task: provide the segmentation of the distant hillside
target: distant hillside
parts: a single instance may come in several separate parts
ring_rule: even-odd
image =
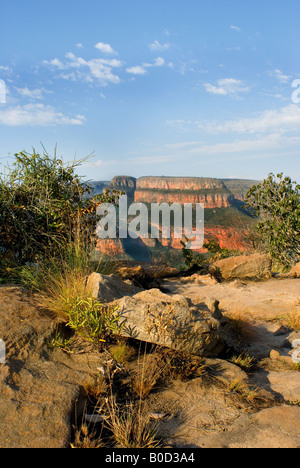
[[[93,194],[96,195],[103,193],[104,190],[107,189],[110,183],[110,181],[93,181],[88,183],[93,189]]]
[[[205,209],[205,239],[217,238],[222,247],[242,251],[247,249],[247,236],[252,225],[256,222],[244,208],[244,198],[250,187],[259,182],[254,180],[205,178],[197,177],[143,177],[136,179],[130,176],[116,176],[109,182],[94,182],[97,192],[101,187],[123,192],[129,196],[129,203],[138,202],[148,205],[152,203],[204,203]],[[153,258],[160,259],[172,258],[176,251],[179,255],[182,247],[179,239],[175,239],[171,232],[171,238],[167,240],[140,239],[136,240],[131,239],[99,241],[98,250],[108,255],[125,256],[141,261]]]
[[[254,185],[258,184],[259,181],[255,180],[232,179],[222,179],[223,182],[227,188],[235,197],[236,198],[240,200],[244,200],[246,194],[250,188]]]
[[[182,203],[204,203],[207,209],[216,208],[227,208],[237,205],[236,201],[244,201],[245,196],[250,187],[258,182],[254,180],[230,179],[224,179],[193,177],[143,177],[136,179],[130,176],[116,176],[109,182],[103,181],[91,183],[95,186],[95,193],[101,193],[102,190],[107,189],[122,191],[137,202],[150,203],[175,202]]]

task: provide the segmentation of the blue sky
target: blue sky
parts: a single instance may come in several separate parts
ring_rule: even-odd
[[[80,174],[95,180],[110,180],[115,174],[136,176],[155,175],[262,179],[272,172],[283,172],[300,182],[300,80],[300,42],[300,4],[299,0],[99,0],[0,0],[0,150],[0,164],[12,162],[11,155],[24,149],[42,151],[41,142],[51,153],[57,143],[58,154],[67,160],[93,155],[80,169]]]

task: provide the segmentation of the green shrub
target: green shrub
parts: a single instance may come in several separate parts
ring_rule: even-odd
[[[270,253],[272,257],[278,260],[284,265],[288,265],[294,263],[300,255],[300,185],[292,181],[290,177],[284,177],[282,173],[277,175],[277,178],[272,174],[260,184],[255,185],[249,190],[246,196],[246,200],[248,207],[258,218],[257,231],[259,238],[260,247]]]
[[[222,259],[234,256],[242,255],[241,251],[235,250],[231,250],[224,247],[221,248],[218,239],[212,239],[203,244],[203,248],[207,249],[208,253],[206,254],[196,253],[191,250],[186,248],[186,243],[183,241],[181,241],[181,245],[183,246],[182,251],[183,255],[186,265],[190,268],[196,265],[200,267],[212,262]]]
[[[91,197],[92,189],[88,184],[82,181],[75,171],[82,161],[65,164],[56,157],[56,151],[52,158],[44,149],[43,154],[21,152],[15,155],[15,161],[12,166],[7,169],[7,173],[0,176],[0,250],[2,257],[11,265],[21,265],[38,262],[46,257],[54,257],[58,254],[60,255],[67,244],[79,244],[84,249],[91,249],[96,240],[97,208],[102,202],[115,202],[117,194],[103,194]]]

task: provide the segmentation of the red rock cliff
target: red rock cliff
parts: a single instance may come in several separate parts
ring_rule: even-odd
[[[226,208],[233,205],[234,197],[221,180],[208,178],[172,177],[143,177],[137,180],[134,200],[137,202],[148,203],[178,203],[182,204],[187,203],[204,203],[205,208]]]

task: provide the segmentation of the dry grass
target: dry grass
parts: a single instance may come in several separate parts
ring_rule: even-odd
[[[142,361],[140,358],[138,364],[138,369],[135,373],[133,380],[133,388],[138,397],[142,400],[144,400],[156,386],[163,375],[167,373],[166,365],[163,361],[160,355],[156,354],[152,354],[148,355],[144,354]]]
[[[240,403],[246,405],[246,409],[254,410],[253,409],[257,410],[263,407],[267,404],[267,400],[259,388],[255,386],[256,387],[249,386],[243,381],[236,379],[232,379],[227,385],[225,389],[225,393],[227,393],[232,396],[234,401],[235,399],[238,404]]]
[[[112,434],[112,439],[116,448],[127,448],[125,449],[141,448],[152,449],[161,447],[161,443],[157,439],[157,426],[150,421],[150,417],[143,409],[139,401],[138,406],[132,402],[129,403],[120,407],[116,402],[116,399],[112,397],[108,400],[107,407],[108,407],[109,419],[106,425]]]
[[[255,358],[252,357],[244,353],[243,353],[238,356],[233,356],[229,361],[247,371],[249,371],[255,364]]]
[[[291,312],[290,314],[286,314],[278,317],[276,320],[277,321],[283,325],[287,327],[296,331],[300,331],[300,313],[295,311],[296,312]]]
[[[71,443],[71,448],[84,449],[97,449],[104,448],[105,446],[104,442],[102,440],[98,435],[97,437],[96,431],[91,431],[88,425],[82,423],[81,427],[75,430],[74,440],[72,444]]]
[[[96,401],[98,405],[100,399],[101,399],[105,397],[108,391],[108,386],[105,380],[104,376],[94,376],[96,377],[91,377],[86,383],[83,389],[87,398]]]

